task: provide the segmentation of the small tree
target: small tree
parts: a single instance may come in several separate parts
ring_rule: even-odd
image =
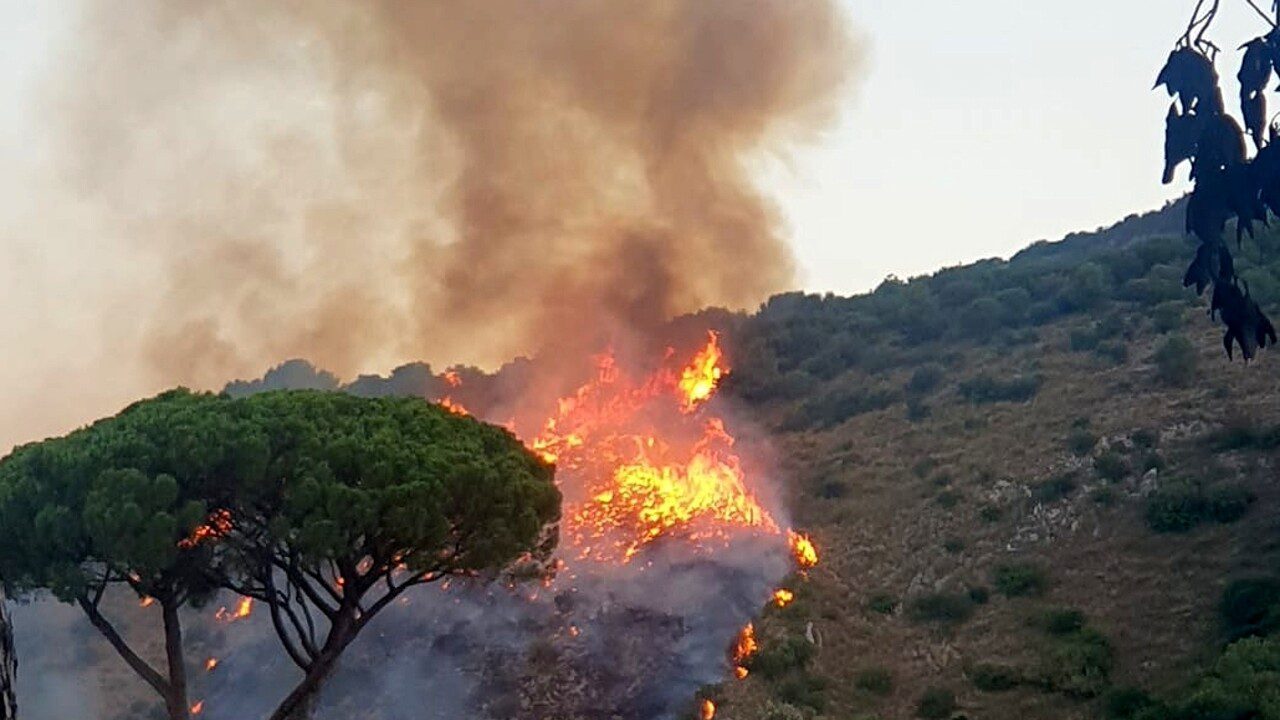
[[[15,720],[16,714],[15,686],[16,680],[17,664],[13,646],[12,626],[5,607],[5,596],[0,588],[0,720]]]
[[[304,674],[271,717],[300,717],[346,647],[375,615],[409,587],[453,574],[469,574],[503,566],[537,546],[545,528],[558,517],[559,498],[550,469],[507,432],[416,399],[367,399],[315,391],[267,393],[241,399],[178,390],[135,404],[117,416],[65,437],[22,447],[0,462],[0,577],[18,591],[50,590],[61,601],[77,604],[123,659],[164,699],[170,720],[189,718],[179,608],[207,600],[220,587],[266,602],[282,645]],[[167,668],[159,671],[140,657],[102,612],[101,601],[111,585],[123,585],[160,606]]]
[[[1197,369],[1197,354],[1194,345],[1183,335],[1172,335],[1160,345],[1152,358],[1156,365],[1158,379],[1165,384],[1176,386],[1187,386],[1195,379]]]

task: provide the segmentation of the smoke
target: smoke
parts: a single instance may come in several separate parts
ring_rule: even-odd
[[[383,0],[169,2],[84,0],[51,49],[32,107],[30,174],[13,194],[24,207],[1,228],[31,253],[7,291],[30,318],[7,330],[33,351],[22,387],[11,388],[25,419],[0,429],[0,444],[61,430],[161,387],[180,384],[212,388],[288,357],[306,357],[344,377],[415,360],[493,366],[518,354],[594,344],[602,334],[639,329],[708,305],[748,307],[790,283],[793,270],[776,209],[753,182],[752,165],[813,139],[831,117],[857,55],[834,0],[661,0],[644,3],[518,0],[403,2]],[[65,381],[82,376],[91,390]]]

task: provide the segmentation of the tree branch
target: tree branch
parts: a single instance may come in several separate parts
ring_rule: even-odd
[[[108,620],[101,614],[96,605],[85,596],[80,596],[76,600],[91,622],[106,639],[128,665],[163,697],[168,697],[170,690],[169,685],[162,674],[152,667],[132,650]]]

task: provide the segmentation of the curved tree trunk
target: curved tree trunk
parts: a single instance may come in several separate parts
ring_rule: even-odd
[[[0,589],[0,720],[14,720],[16,713],[15,684],[16,680],[17,662],[13,644],[12,625],[4,604],[4,593]]]

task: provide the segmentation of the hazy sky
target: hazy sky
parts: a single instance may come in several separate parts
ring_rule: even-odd
[[[967,0],[843,0],[869,48],[862,87],[851,101],[840,129],[780,177],[781,199],[789,214],[807,289],[844,292],[866,290],[890,273],[905,277],[989,256],[1005,257],[1037,239],[1058,239],[1068,232],[1109,224],[1132,212],[1159,206],[1186,188],[1160,185],[1163,118],[1170,99],[1150,89],[1164,58],[1190,18],[1193,0]],[[1233,82],[1238,61],[1233,48],[1266,29],[1242,0],[1226,0],[1213,35],[1232,55],[1219,70]]]

